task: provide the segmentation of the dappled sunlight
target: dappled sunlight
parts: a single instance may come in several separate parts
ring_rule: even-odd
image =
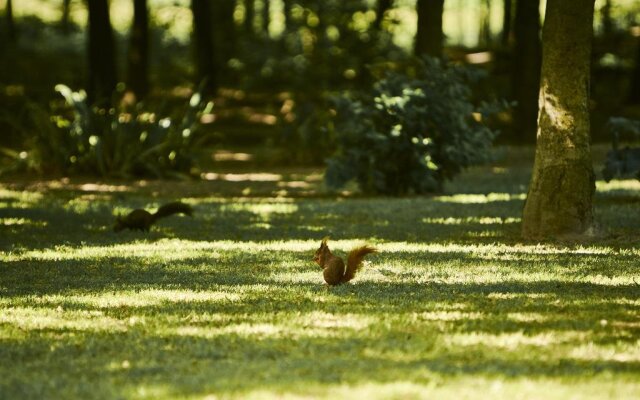
[[[434,201],[439,202],[463,204],[478,204],[498,202],[505,202],[517,200],[519,201],[527,199],[525,193],[516,194],[506,193],[491,193],[486,195],[482,194],[458,194],[443,196],[437,196],[433,198]]]
[[[574,359],[589,361],[601,361],[599,360],[614,361],[624,363],[640,363],[640,346],[637,345],[623,350],[610,346],[603,346],[597,345],[592,342],[587,342],[572,349],[569,354]]]
[[[468,217],[464,218],[444,217],[439,218],[423,218],[421,222],[428,224],[457,225],[477,224],[481,225],[504,224],[515,224],[521,222],[521,218],[505,217],[507,218],[497,217]]]
[[[577,331],[571,331],[555,332],[551,331],[538,334],[529,334],[521,331],[508,333],[492,334],[476,332],[472,333],[458,333],[447,337],[443,339],[446,345],[454,348],[483,346],[481,347],[494,347],[503,350],[515,351],[522,346],[528,346],[545,348],[552,345],[559,345],[570,342],[578,342],[582,340],[586,337],[585,333]],[[543,321],[544,317],[538,316],[538,321]]]
[[[129,325],[129,321],[124,321],[105,315],[102,311],[96,310],[74,310],[66,311],[61,307],[53,308],[9,307],[3,307],[3,311],[0,315],[0,324],[5,324],[13,326],[24,331],[49,329],[54,330],[69,329],[81,331],[100,331],[121,332],[126,331]]]
[[[311,312],[300,316],[290,315],[285,321],[268,323],[262,322],[253,322],[231,323],[220,327],[210,326],[206,327],[200,326],[184,326],[176,328],[176,334],[180,336],[195,336],[205,338],[209,338],[232,335],[242,337],[257,339],[264,338],[280,339],[313,338],[324,338],[352,336],[361,330],[366,329],[375,321],[374,317],[363,315],[348,315],[343,314],[337,315],[321,312]]]
[[[27,225],[37,227],[44,227],[48,225],[47,221],[40,221],[27,218],[0,218],[0,226],[6,226],[10,227],[19,226],[25,226]]]
[[[241,182],[277,182],[283,180],[283,175],[279,174],[269,173],[217,173],[210,172],[202,174],[202,178],[209,181],[218,181]]]
[[[266,218],[273,214],[291,214],[298,211],[298,205],[294,203],[229,203],[221,206],[221,211],[228,212],[233,212],[248,211],[261,217]]]
[[[0,208],[17,208],[21,209],[30,208],[41,201],[44,196],[40,192],[25,191],[21,191],[6,189],[0,183]]]
[[[630,191],[634,192],[640,196],[640,180],[636,179],[615,179],[608,182],[601,180],[596,181],[596,188],[597,192],[605,193],[619,191]]]
[[[155,289],[144,289],[146,290],[109,292],[86,295],[75,294],[59,295],[48,295],[30,299],[33,304],[45,306],[50,305],[70,303],[76,306],[89,307],[101,309],[105,309],[127,307],[136,308],[157,306],[166,303],[170,304],[207,302],[218,303],[236,302],[241,300],[244,296],[240,293],[233,293],[221,291],[212,291],[208,290],[198,291]],[[4,303],[0,300],[0,304]]]

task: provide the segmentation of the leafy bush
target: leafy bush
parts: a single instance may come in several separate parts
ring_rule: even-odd
[[[57,85],[56,90],[65,98],[66,107],[52,116],[36,105],[29,105],[29,112],[37,128],[27,144],[29,150],[17,153],[15,159],[27,168],[43,171],[55,171],[74,174],[91,174],[109,177],[149,176],[154,177],[183,177],[189,175],[194,164],[194,153],[204,136],[198,134],[201,114],[210,112],[212,105],[203,103],[198,92],[192,96],[181,118],[176,123],[170,118],[161,118],[152,112],[144,111],[140,103],[128,107],[122,101],[120,106],[107,109],[89,106],[84,91],[74,92],[65,85]]]
[[[483,120],[507,106],[504,102],[484,103],[477,107],[470,102],[471,91],[468,84],[483,76],[480,72],[469,67],[451,65],[435,59],[418,60],[413,74],[392,72],[375,84],[372,91],[363,95],[350,96],[346,95],[335,98],[335,117],[333,121],[338,150],[329,160],[325,177],[327,185],[332,188],[339,188],[354,179],[364,192],[398,195],[410,193],[423,193],[441,190],[444,181],[452,178],[464,168],[490,159],[490,146],[497,133],[483,124]]]

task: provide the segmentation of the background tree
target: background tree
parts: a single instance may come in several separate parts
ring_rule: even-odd
[[[592,165],[590,144],[589,95],[591,47],[594,0],[577,0],[569,2],[562,0],[548,0],[543,35],[542,81],[540,88],[540,109],[537,145],[533,173],[523,214],[523,235],[527,238],[538,238],[566,234],[581,234],[592,226],[593,218],[592,200],[595,189],[595,178]]]
[[[255,6],[255,0],[245,0],[244,3],[245,12],[244,17],[244,26],[246,34],[251,35],[254,33]]]
[[[13,9],[12,0],[6,0],[5,11],[6,27],[8,40],[11,42],[15,41],[16,35],[16,31],[14,19],[13,14]]]
[[[375,26],[377,30],[381,29],[385,14],[393,5],[393,0],[378,0],[376,6],[376,15]]]
[[[234,18],[235,0],[218,0],[212,2],[213,20],[213,33],[214,37],[213,44],[215,51],[215,57],[214,61],[220,69],[219,75],[226,76],[226,68],[228,61],[236,55],[237,39],[237,30]]]
[[[63,0],[62,7],[62,14],[61,16],[60,25],[64,33],[68,33],[70,30],[70,6],[71,0]]]
[[[262,30],[264,35],[268,37],[269,35],[270,15],[271,11],[270,4],[270,0],[262,0],[262,14],[261,12],[262,18],[261,17],[262,22],[261,24]]]
[[[637,43],[636,51],[635,66],[633,70],[632,74],[629,97],[629,103],[634,104],[640,104],[640,38],[638,38]]]
[[[415,42],[415,54],[420,55],[424,54],[435,57],[441,57],[443,53],[443,45],[444,37],[442,23],[442,17],[444,9],[444,0],[417,0],[416,9],[418,18]]]
[[[88,45],[89,69],[88,74],[89,80],[87,89],[90,102],[98,104],[108,102],[116,86],[117,80],[114,38],[109,16],[109,6],[107,0],[87,0],[88,8],[88,26],[89,36]]]
[[[513,0],[504,0],[503,5],[503,19],[500,43],[502,47],[508,47],[509,45],[511,35],[512,15],[512,6]]]
[[[516,0],[514,32],[515,42],[512,75],[512,95],[517,103],[514,114],[515,123],[514,136],[515,142],[534,143],[537,126],[538,110],[538,93],[540,85],[540,72],[541,58],[539,0]]]
[[[283,7],[283,15],[284,19],[285,29],[290,29],[292,26],[292,14],[291,16],[292,6],[293,0],[284,0],[282,1]]]
[[[478,36],[478,42],[479,46],[484,48],[491,47],[492,41],[491,24],[490,26],[491,9],[492,5],[491,0],[482,0],[480,4],[481,9],[480,16]]]
[[[146,0],[134,0],[134,17],[130,35],[130,42],[128,54],[128,66],[127,85],[134,93],[137,99],[141,99],[145,97],[149,90],[148,68],[149,50],[149,20]]]
[[[213,17],[212,13],[211,2],[207,0],[192,0],[191,5],[193,16],[193,35],[195,43],[196,69],[197,78],[198,82],[205,82],[204,91],[206,95],[215,95],[218,86],[217,77],[217,70],[215,61],[215,57],[213,33]]]

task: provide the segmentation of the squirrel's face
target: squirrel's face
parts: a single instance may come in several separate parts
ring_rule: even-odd
[[[319,265],[322,267],[324,263],[324,260],[326,255],[329,251],[327,243],[323,239],[323,241],[317,251],[315,252],[314,257],[314,261]]]

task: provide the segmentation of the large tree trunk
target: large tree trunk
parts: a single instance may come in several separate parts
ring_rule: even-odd
[[[418,18],[417,30],[415,42],[415,55],[428,55],[434,57],[441,57],[443,53],[443,46],[444,36],[443,32],[442,19],[444,8],[444,0],[418,0],[416,6]]]
[[[147,5],[146,0],[134,0],[134,18],[133,25],[131,30],[130,43],[128,55],[128,68],[127,85],[134,93],[138,100],[144,98],[148,92],[149,88],[148,73],[149,45],[149,23]]]
[[[506,48],[509,46],[511,34],[512,16],[512,4],[513,0],[504,0],[503,5],[504,3],[503,12],[503,20],[501,36],[501,45]]]
[[[539,0],[516,0],[515,24],[514,28],[515,44],[512,77],[512,89],[513,97],[517,103],[515,110],[514,138],[516,142],[525,143],[533,143],[536,135],[538,111],[538,95],[540,84],[540,72],[541,58]]]
[[[88,42],[89,68],[88,98],[91,103],[102,105],[109,102],[117,83],[117,78],[115,56],[115,46],[112,28],[109,17],[109,6],[107,0],[88,0],[89,22],[89,38]]]
[[[217,88],[217,72],[215,60],[215,56],[213,34],[213,22],[211,4],[208,0],[192,0],[191,5],[193,16],[193,23],[195,46],[197,69],[197,76],[198,82],[205,82],[203,89],[206,95],[215,95]]]
[[[536,154],[531,183],[523,214],[523,237],[534,239],[569,234],[581,234],[593,226],[593,209],[592,202],[595,189],[595,176],[593,171],[590,147],[589,96],[590,64],[594,0],[548,0],[543,36],[542,80],[540,90],[540,112]]]

